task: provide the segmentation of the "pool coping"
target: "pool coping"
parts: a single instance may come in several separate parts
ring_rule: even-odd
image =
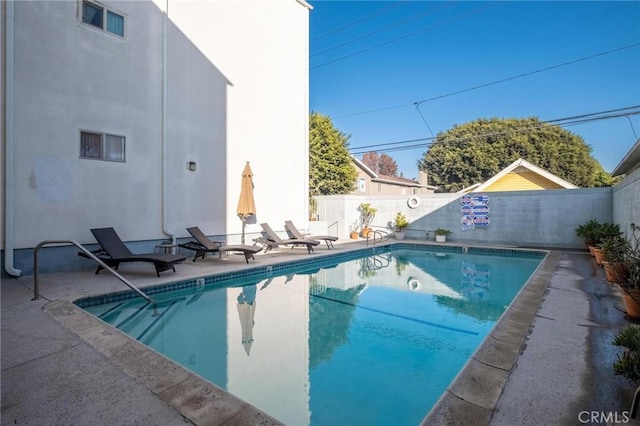
[[[43,309],[57,321],[104,355],[128,375],[143,385],[159,398],[174,408],[184,417],[193,423],[214,425],[231,423],[246,424],[278,425],[282,423],[252,405],[229,393],[85,311],[73,303],[87,295],[73,299],[53,301]],[[524,344],[561,252],[520,247],[505,247],[498,250],[529,251],[546,253],[539,266],[497,322],[492,331],[484,340],[438,401],[423,420],[421,424],[489,424],[497,403]],[[431,245],[418,242],[390,243],[383,246],[412,245]],[[497,248],[475,245],[469,247],[492,250]],[[350,252],[363,251],[359,248],[342,252],[348,256]],[[452,247],[463,247],[458,244],[451,244]],[[333,255],[329,253],[318,258]]]

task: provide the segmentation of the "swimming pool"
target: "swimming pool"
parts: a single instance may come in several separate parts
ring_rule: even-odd
[[[118,296],[120,300],[88,306],[102,300],[90,299],[76,303],[212,382],[288,424],[418,424],[493,326],[504,310],[539,264],[543,254],[498,250],[471,250],[466,254],[453,247],[444,252],[399,245],[400,249],[370,250],[341,257],[343,262],[308,260],[303,266],[287,265],[258,269],[248,277],[236,277],[229,281],[221,277],[207,278],[204,283],[182,283],[160,289],[154,295],[158,305],[149,307],[139,300]]]

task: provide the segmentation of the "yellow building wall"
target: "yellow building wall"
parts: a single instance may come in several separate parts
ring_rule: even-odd
[[[512,191],[531,190],[554,189],[560,189],[562,186],[543,177],[536,173],[530,172],[522,172],[518,173],[512,172],[504,176],[484,190],[488,192],[497,191]]]

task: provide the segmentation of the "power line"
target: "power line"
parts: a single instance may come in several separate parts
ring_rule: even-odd
[[[574,64],[583,61],[591,59],[608,54],[623,50],[640,45],[640,43],[635,43],[630,45],[625,46],[608,51],[581,58],[533,71],[525,73],[488,83],[465,89],[445,95],[438,96],[419,101],[417,102],[420,104],[431,101],[458,94],[501,83],[528,76],[542,72]]]
[[[404,24],[434,12],[438,10],[446,8],[451,6],[461,0],[455,0],[434,8],[429,9],[423,12],[402,20],[390,25],[368,33],[354,39],[338,44],[334,46],[313,54],[309,56],[311,57],[317,56],[328,52],[348,45],[372,36],[381,33],[390,29]]]
[[[411,105],[420,104],[475,90],[493,85],[547,71],[570,65],[598,57],[618,52],[624,50],[639,46],[640,43],[632,43],[634,44],[627,45],[573,60],[539,69],[514,76],[475,86],[457,91],[418,101],[412,103],[386,107],[338,116],[333,118],[344,118],[395,109],[403,108]]]
[[[415,105],[417,111],[425,124],[431,135],[431,136],[435,136],[434,135],[428,123],[421,110],[420,109],[420,104],[416,103]]]
[[[508,0],[500,0],[493,3],[460,15],[454,17],[441,22],[404,35],[370,47],[350,54],[324,63],[309,68],[311,69],[315,69],[347,59],[378,48],[416,35],[449,23],[483,11],[496,6],[507,1]]]
[[[629,111],[640,108],[640,105],[635,106],[603,111],[598,112],[543,121],[533,126],[528,126],[501,131],[456,138],[449,138],[442,141],[442,143],[460,142],[475,139],[507,134],[534,130],[545,127],[552,124],[562,127],[572,126],[601,120],[640,115],[640,110],[634,111]],[[422,138],[355,147],[350,150],[351,154],[356,155],[372,151],[381,152],[389,152],[420,148],[425,148],[434,142],[400,146],[398,145],[409,143],[424,141],[434,141],[437,137],[430,137],[428,138]],[[379,148],[384,146],[388,146],[388,148]]]
[[[357,20],[336,29],[330,31],[314,38],[309,41],[314,42],[321,39],[333,34],[337,33],[373,18],[374,17],[388,12],[409,2],[408,0],[398,2],[378,11],[371,14],[365,16]]]

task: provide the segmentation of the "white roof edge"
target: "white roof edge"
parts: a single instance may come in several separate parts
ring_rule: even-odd
[[[307,2],[303,0],[296,0],[298,3],[310,10],[314,9],[313,8],[313,6]]]
[[[574,189],[579,187],[523,159],[519,158],[490,179],[474,190],[478,191],[482,191],[484,190],[497,181],[520,166],[522,166],[567,189]]]
[[[371,169],[355,156],[351,155],[352,160],[355,162],[368,174],[373,178],[378,178],[379,176]]]
[[[613,177],[629,173],[633,169],[634,165],[640,162],[640,137],[626,154],[620,162],[614,169],[611,173]]]
[[[469,192],[474,189],[480,186],[482,184],[480,183],[475,183],[460,190],[455,193],[464,193]]]

